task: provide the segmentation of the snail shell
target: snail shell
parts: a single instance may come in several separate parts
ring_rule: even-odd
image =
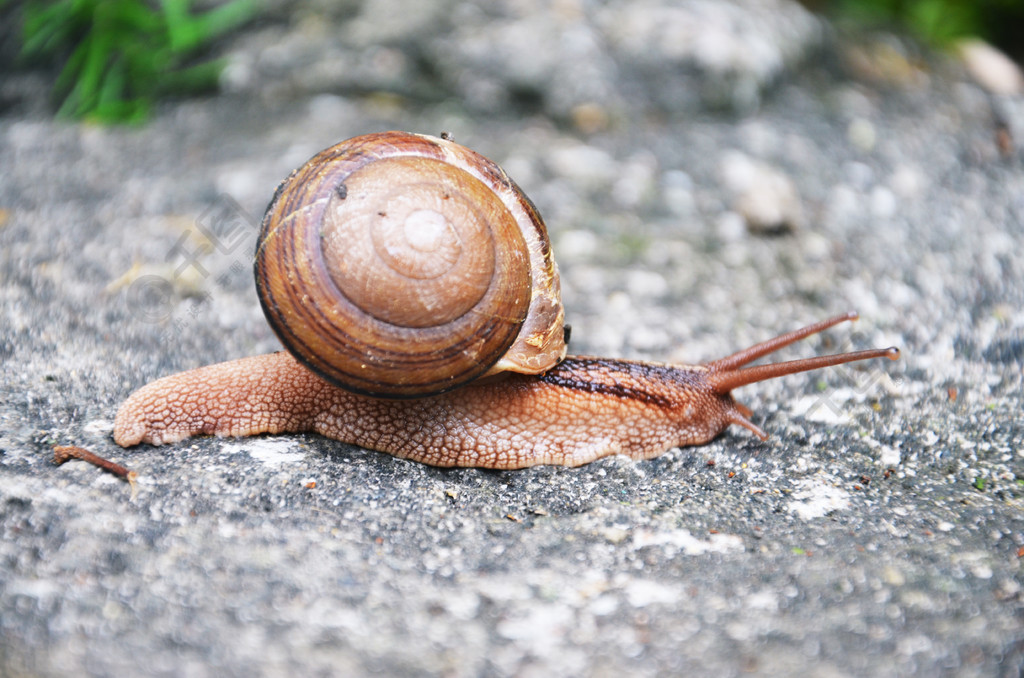
[[[533,204],[497,164],[449,140],[398,131],[354,137],[319,153],[280,184],[265,214],[256,250],[255,269],[258,295],[268,321],[288,351],[325,379],[354,392],[381,397],[414,397],[442,393],[481,377],[507,371],[535,374],[545,372],[563,359],[566,351],[558,274],[544,224]]]

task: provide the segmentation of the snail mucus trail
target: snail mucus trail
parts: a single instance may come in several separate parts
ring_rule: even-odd
[[[558,275],[544,224],[532,203],[495,163],[447,139],[392,132],[356,137],[321,152],[281,183],[264,217],[255,262],[259,298],[268,319],[287,351],[230,361],[158,379],[129,396],[117,413],[113,438],[122,446],[171,443],[199,434],[223,436],[311,432],[432,465],[510,469],[542,464],[577,466],[614,453],[647,460],[674,447],[707,443],[733,423],[764,439],[768,435],[748,419],[752,411],[732,399],[732,389],[767,379],[866,359],[900,356],[897,348],[876,349],[756,366],[748,364],[785,346],[857,316],[850,312],[788,333],[704,365],[673,365],[566,355]]]

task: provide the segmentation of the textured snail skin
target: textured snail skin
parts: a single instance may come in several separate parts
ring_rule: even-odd
[[[809,326],[701,366],[668,365],[572,356],[543,375],[508,374],[425,399],[385,400],[354,394],[325,382],[283,351],[214,365],[159,379],[132,394],[117,411],[114,440],[125,448],[143,442],[157,445],[179,441],[194,435],[245,436],[264,433],[315,432],[346,442],[432,465],[513,469],[542,464],[577,466],[617,453],[637,459],[653,458],[674,447],[707,443],[731,424],[741,424],[763,439],[768,436],[747,419],[751,411],[731,398],[732,388],[782,375],[871,358],[900,356],[894,347],[743,368],[749,362],[822,329],[857,316],[852,313]]]
[[[625,454],[638,459],[654,457],[675,446],[699,444],[712,439],[732,422],[742,422],[742,413],[731,397],[713,394],[701,376],[704,368],[666,368],[622,361],[570,358],[542,377],[512,374],[494,383],[476,383],[438,396],[409,400],[386,400],[357,395],[326,383],[284,351],[208,366],[158,380],[133,394],[116,415],[115,440],[120,445],[173,443],[193,435],[245,436],[263,433],[316,432],[335,439],[437,466],[472,466],[509,470],[541,464],[577,466],[607,455]]]

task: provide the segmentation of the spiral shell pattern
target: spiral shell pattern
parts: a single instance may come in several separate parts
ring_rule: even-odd
[[[322,377],[351,391],[381,397],[416,397],[444,392],[485,375],[506,370],[539,374],[558,363],[565,355],[558,278],[544,226],[534,206],[495,163],[448,140],[398,131],[355,137],[321,152],[283,181],[265,213],[254,263],[259,297],[268,320],[286,348]]]

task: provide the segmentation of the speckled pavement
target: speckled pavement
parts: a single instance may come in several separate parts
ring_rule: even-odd
[[[233,63],[222,96],[166,103],[142,129],[101,128],[52,121],[38,73],[6,78],[0,137],[0,674],[7,676],[637,675],[1016,676],[1024,665],[1024,443],[1022,367],[1024,360],[1024,102],[984,91],[948,56],[915,53],[901,41],[848,43],[817,29],[780,74],[735,79],[733,106],[629,98],[630,89],[657,87],[656,65],[622,56],[633,43],[614,43],[580,101],[552,95],[565,79],[536,80],[540,99],[522,96],[475,61],[462,80],[439,78],[440,96],[401,83],[407,37],[368,36],[336,17],[363,40],[394,41],[364,65],[376,79],[367,90],[314,80],[319,65],[348,56],[335,50],[292,76],[273,70],[319,34],[306,21],[273,21],[232,44]],[[161,448],[118,449],[109,435],[117,406],[135,387],[175,371],[279,348],[256,303],[250,269],[256,224],[278,181],[321,148],[355,134],[394,128],[452,135],[502,164],[536,202],[551,231],[576,352],[655,360],[701,362],[849,308],[862,319],[783,351],[780,358],[898,344],[904,357],[746,387],[736,393],[771,437],[766,443],[735,427],[707,446],[677,449],[649,462],[610,457],[577,469],[542,467],[513,472],[435,469],[311,435],[193,440]],[[136,471],[137,496],[124,481],[82,462],[51,463],[55,444],[78,444]],[[529,35],[527,18],[500,20],[459,10],[463,38],[474,20]],[[459,42],[435,59],[440,66],[473,57],[476,43]],[[487,85],[509,94],[505,109],[486,111]],[[614,26],[581,21],[579,38]],[[640,73],[603,100],[600,87]]]

